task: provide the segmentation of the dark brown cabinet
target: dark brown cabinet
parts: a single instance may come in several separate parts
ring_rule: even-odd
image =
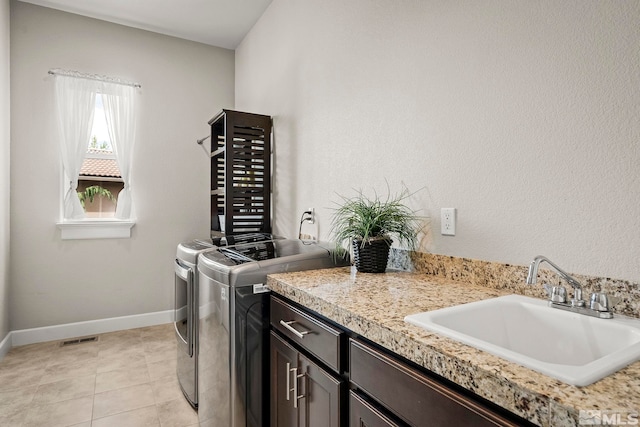
[[[270,303],[271,337],[271,425],[279,427],[300,426],[338,426],[347,424],[351,427],[465,426],[494,427],[533,426],[529,422],[489,403],[475,395],[436,376],[424,368],[414,366],[397,355],[369,342],[356,334],[319,316],[307,309],[272,294]]]
[[[271,361],[271,388],[270,392],[271,398],[271,426],[291,427],[299,425],[299,412],[292,402],[292,383],[291,379],[292,375],[291,369],[298,366],[298,357],[299,353],[272,332],[271,335],[270,355]],[[297,385],[299,381],[296,373],[295,380]],[[293,396],[293,399],[298,399],[299,393],[298,396]]]
[[[270,304],[270,315],[272,328],[276,330],[290,342],[302,347],[307,352],[328,366],[333,372],[340,373],[343,368],[340,363],[343,350],[341,344],[344,337],[344,332],[278,298],[272,297]]]
[[[360,341],[351,339],[349,345],[350,380],[353,388],[368,396],[382,406],[391,414],[411,426],[432,426],[436,427],[463,426],[485,427],[508,426],[516,427],[523,424],[511,421],[482,404],[458,392],[418,370],[411,367],[392,356]]]
[[[271,386],[270,395],[271,425],[281,427],[338,427],[345,425],[347,380],[341,376],[344,367],[342,362],[343,346],[346,338],[343,331],[330,325],[322,320],[272,295],[270,303],[271,343]]]
[[[281,427],[340,427],[340,406],[341,395],[345,386],[345,382],[335,377],[289,344],[282,338],[273,332],[271,332],[271,425]]]
[[[223,110],[209,121],[211,128],[211,177],[210,182],[211,234],[213,238],[233,235],[259,232],[264,233],[271,233],[271,137],[272,121],[270,116],[227,110]]]
[[[400,427],[404,425],[392,420],[380,410],[375,407],[364,399],[361,395],[352,390],[349,397],[349,427]]]

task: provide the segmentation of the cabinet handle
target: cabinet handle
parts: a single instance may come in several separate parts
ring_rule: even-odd
[[[292,370],[290,366],[291,366],[289,362],[287,362],[286,365],[286,389],[287,391],[286,396],[286,400],[289,401],[290,399],[291,386],[290,385],[290,375]]]
[[[312,332],[310,331],[299,331],[293,328],[292,324],[297,322],[293,320],[286,322],[284,320],[280,320],[280,324],[291,332],[295,334],[298,338],[303,339],[305,335],[306,335]]]
[[[298,395],[298,379],[302,378],[306,375],[304,374],[298,374],[298,369],[297,367],[295,368],[291,368],[289,372],[293,372],[293,376],[294,382],[293,387],[291,390],[293,393],[293,404],[294,408],[298,409],[298,400],[304,397],[304,394],[302,394]]]
[[[306,374],[298,374],[298,367],[292,368],[289,362],[287,362],[286,365],[287,374],[286,385],[287,392],[286,396],[286,400],[289,401],[290,399],[290,393],[293,392],[294,400],[293,404],[294,408],[298,408],[298,400],[304,397],[304,395],[298,395],[298,379],[304,377]],[[290,380],[292,372],[294,381],[293,387],[291,387]]]

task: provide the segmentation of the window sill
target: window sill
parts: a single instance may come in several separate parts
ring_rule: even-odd
[[[131,228],[135,225],[135,221],[131,220],[103,219],[89,219],[85,220],[71,220],[58,222],[57,225],[61,232],[61,240],[88,239],[106,239],[127,238],[131,238]]]

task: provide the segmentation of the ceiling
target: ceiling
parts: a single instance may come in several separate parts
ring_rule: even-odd
[[[235,49],[273,0],[21,0],[21,1],[115,23],[229,49]]]

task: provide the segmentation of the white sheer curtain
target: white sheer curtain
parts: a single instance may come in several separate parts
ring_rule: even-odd
[[[66,179],[68,179],[68,187],[64,197],[63,219],[78,219],[86,217],[77,194],[78,178],[90,139],[95,109],[96,85],[94,81],[59,75],[55,75],[56,103],[57,107],[62,160]]]
[[[135,88],[131,86],[111,83],[101,83],[101,89],[102,97],[108,130],[114,152],[124,185],[118,196],[115,217],[119,219],[131,219],[133,215],[133,207],[131,193],[131,162],[134,143],[135,129]]]

